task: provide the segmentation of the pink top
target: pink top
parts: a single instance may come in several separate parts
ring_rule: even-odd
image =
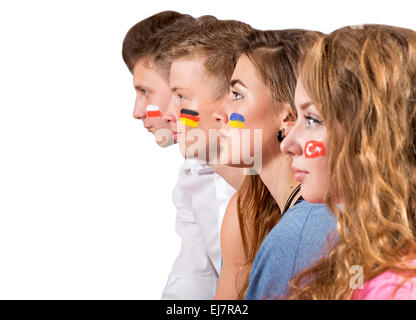
[[[395,291],[398,285],[403,281],[403,277],[393,271],[389,270],[385,272],[365,283],[364,284],[364,288],[355,290],[353,295],[352,300],[416,300],[416,278],[411,278],[405,282],[395,293]]]

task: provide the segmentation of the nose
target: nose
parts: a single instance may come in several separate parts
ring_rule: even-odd
[[[224,127],[228,125],[229,119],[228,115],[230,114],[229,111],[229,106],[232,100],[232,95],[231,90],[224,98],[220,108],[216,110],[213,114],[213,117],[215,121],[220,122],[221,126]]]
[[[177,115],[176,105],[173,97],[172,97],[169,102],[168,108],[167,109],[163,117],[163,119],[166,123],[170,124],[178,122],[177,121],[178,116]]]
[[[223,127],[227,125],[228,123],[228,116],[226,112],[221,111],[217,111],[213,113],[213,119]]]
[[[146,119],[146,107],[145,102],[141,100],[139,96],[137,94],[136,98],[133,113],[133,117],[136,119],[142,120]]]
[[[296,125],[292,127],[288,127],[286,130],[286,136],[280,145],[281,152],[290,156],[293,157],[302,155],[303,150],[298,140],[297,141],[298,135],[298,126]]]

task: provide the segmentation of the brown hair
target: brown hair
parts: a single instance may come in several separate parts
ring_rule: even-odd
[[[167,67],[164,62],[160,53],[160,48],[159,44],[162,37],[166,37],[166,34],[169,28],[177,29],[179,26],[192,24],[195,19],[189,15],[180,13],[173,11],[163,11],[149,17],[135,24],[127,33],[124,39],[122,49],[122,57],[130,72],[133,72],[134,66],[137,61],[142,58],[150,58],[165,74]]]
[[[290,105],[292,112],[292,118],[296,117],[294,98],[296,83],[296,76],[295,72],[299,57],[303,49],[316,36],[317,32],[293,29],[276,31],[254,31],[240,42],[239,49],[234,56],[234,63],[243,54],[247,55],[261,76],[264,83],[269,88],[271,101],[274,103],[270,111],[277,117],[279,113],[281,102]],[[244,284],[239,293],[239,299],[243,299],[248,288],[249,282],[248,276],[257,253],[265,237],[281,218],[281,209],[258,175],[250,175],[245,178],[238,192],[237,208],[242,240],[247,262],[238,275],[246,277]]]
[[[254,30],[247,24],[233,20],[219,20],[212,16],[203,16],[197,19],[197,25],[178,32],[176,38],[166,40],[162,42],[162,47],[166,53],[166,58],[170,61],[187,56],[200,57],[204,58],[204,74],[209,77],[215,79],[215,87],[213,88],[214,98],[217,99],[223,97],[229,90],[230,80],[234,69],[233,58],[233,54],[241,38]]]
[[[329,162],[328,185],[324,200],[338,219],[339,242],[317,264],[295,276],[291,283],[290,299],[344,299],[352,297],[354,290],[350,285],[351,278],[350,269],[356,265],[362,266],[366,282],[389,269],[407,275],[403,279],[416,276],[416,270],[403,265],[414,257],[416,217],[416,34],[413,30],[381,25],[367,25],[361,28],[344,27],[317,41],[310,53],[300,65],[301,79],[308,94],[320,110],[324,119],[328,138]],[[336,205],[331,190],[335,190],[342,204],[342,210]]]

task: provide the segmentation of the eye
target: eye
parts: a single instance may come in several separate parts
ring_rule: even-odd
[[[322,121],[319,120],[310,116],[304,116],[306,120],[305,127],[308,128],[312,128],[317,126],[318,125],[322,124]]]
[[[180,100],[184,100],[185,99],[183,95],[179,94],[177,94],[178,99]]]
[[[231,91],[233,95],[233,99],[232,99],[233,101],[242,99],[243,97],[241,94],[235,91]]]
[[[138,93],[139,93],[143,95],[147,95],[149,93],[148,90],[138,87],[136,89]]]

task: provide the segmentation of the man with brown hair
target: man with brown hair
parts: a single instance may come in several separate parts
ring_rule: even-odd
[[[171,130],[177,132],[181,151],[186,158],[196,158],[209,163],[212,168],[235,189],[239,189],[243,178],[243,169],[230,167],[222,165],[219,158],[220,148],[218,132],[223,122],[228,122],[225,105],[231,102],[230,95],[230,82],[234,67],[234,53],[237,48],[242,37],[247,35],[254,30],[248,25],[238,21],[228,20],[218,20],[209,16],[199,18],[199,25],[191,30],[186,30],[178,34],[175,38],[164,41],[161,46],[166,46],[164,53],[171,63],[170,74],[170,85],[172,92],[172,98],[167,113],[175,115],[179,122],[171,121]],[[202,222],[213,217],[205,216],[198,216]],[[224,215],[218,217],[218,224],[220,229]],[[209,224],[204,222],[200,224]]]
[[[162,295],[162,299],[213,299],[217,287],[220,269],[221,257],[219,238],[219,229],[221,218],[224,214],[227,203],[236,190],[230,186],[203,161],[196,159],[186,159],[179,172],[179,179],[173,191],[173,200],[177,209],[176,224],[176,230],[182,241],[181,250],[172,268],[169,278]],[[143,121],[145,127],[156,136],[156,142],[163,147],[173,144],[176,140],[176,131],[170,131],[171,123],[176,123],[176,117],[166,111],[171,97],[171,91],[168,83],[170,63],[164,54],[166,47],[160,44],[169,43],[180,34],[196,28],[201,22],[190,16],[171,11],[159,13],[139,22],[128,31],[123,43],[123,59],[133,75],[134,86],[137,93],[133,116]]]
[[[136,98],[133,115],[137,119],[142,120],[145,128],[156,136],[156,141],[160,146],[165,147],[177,142],[169,134],[169,123],[162,118],[165,113],[170,99],[170,89],[168,83],[170,65],[165,64],[165,60],[160,56],[160,39],[166,31],[167,27],[174,25],[187,25],[195,23],[195,19],[188,15],[172,11],[164,11],[147,18],[134,25],[128,32],[125,37],[123,42],[122,55],[123,59],[133,76],[134,87],[136,91]]]

